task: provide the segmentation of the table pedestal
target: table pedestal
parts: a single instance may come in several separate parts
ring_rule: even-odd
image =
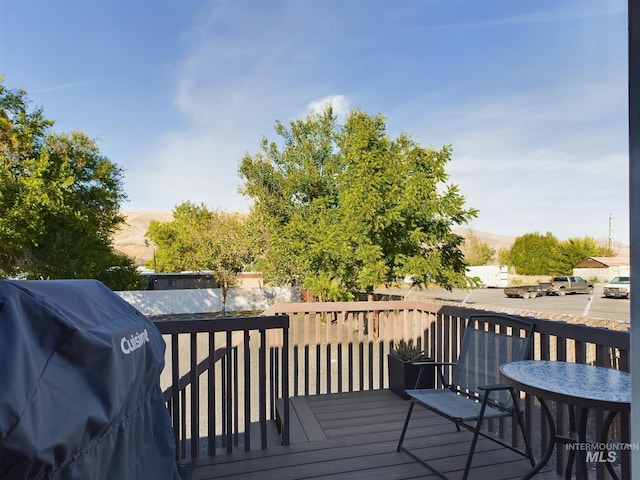
[[[547,448],[541,460],[525,478],[530,479],[546,465],[550,459],[556,446],[570,444],[587,444],[587,429],[589,408],[568,406],[569,414],[569,420],[570,436],[559,435],[551,412],[543,398],[537,397],[540,403],[542,411],[547,421],[551,438]],[[578,448],[570,449],[564,476],[566,480],[571,480],[574,462],[576,467],[575,479],[588,479],[588,463],[585,449]],[[609,412],[597,438],[597,443],[606,445],[608,441],[608,432],[617,412]],[[613,479],[619,480],[617,473],[608,458],[608,450],[602,450],[605,466]],[[578,422],[576,426],[576,410]]]
[[[629,373],[613,369],[590,365],[559,361],[537,360],[528,360],[503,364],[500,369],[502,381],[507,384],[536,397],[540,403],[542,413],[547,421],[550,439],[541,460],[525,478],[530,479],[547,464],[556,445],[570,445],[565,470],[565,479],[571,479],[574,463],[576,472],[576,479],[588,479],[588,460],[593,460],[591,453],[595,453],[597,463],[604,463],[606,468],[614,479],[619,479],[611,461],[611,452],[607,451],[609,429],[617,413],[629,413],[631,403],[631,379]],[[587,429],[589,410],[610,412],[596,434],[595,451],[588,454]],[[554,418],[546,403],[548,400],[567,405],[569,413],[569,436],[559,435]]]

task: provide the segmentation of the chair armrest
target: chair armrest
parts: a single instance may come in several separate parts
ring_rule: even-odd
[[[508,390],[512,389],[512,387],[508,385],[504,384],[495,384],[491,385],[488,385],[478,386],[478,389],[481,390],[491,391],[498,390]]]
[[[429,360],[419,360],[412,362],[413,365],[436,366],[455,366],[456,364],[457,363],[444,362],[440,362]]]
[[[493,384],[489,385],[484,385],[478,386],[478,390],[484,392],[482,396],[482,400],[483,406],[489,402],[494,401],[500,403],[499,409],[504,409],[511,410],[511,408],[504,405],[499,402],[495,399],[491,399],[492,392],[503,391],[509,391],[514,404],[517,402],[515,390],[512,386],[504,384]]]

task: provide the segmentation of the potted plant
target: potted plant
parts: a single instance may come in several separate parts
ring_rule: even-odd
[[[429,360],[421,349],[412,340],[395,342],[388,355],[389,389],[397,395],[406,400],[410,397],[406,396],[405,390],[415,388],[418,377],[421,367],[412,363],[418,360]],[[427,368],[423,374],[422,381],[418,388],[434,388],[435,383],[434,380],[435,368]]]

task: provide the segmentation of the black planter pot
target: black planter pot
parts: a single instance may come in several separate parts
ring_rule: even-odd
[[[403,392],[407,389],[412,389],[416,387],[416,383],[420,371],[420,367],[412,364],[412,362],[401,359],[388,353],[389,389],[397,395],[406,400],[410,398]],[[435,368],[428,368],[424,371],[421,383],[418,388],[435,388]]]

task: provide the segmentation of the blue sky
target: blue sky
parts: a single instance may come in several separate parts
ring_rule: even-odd
[[[122,209],[170,211],[185,200],[228,211],[248,211],[248,200],[239,195],[238,163],[244,154],[257,152],[263,135],[275,140],[274,122],[301,118],[329,99],[340,113],[356,107],[372,114],[385,113],[390,136],[405,132],[424,146],[453,145],[453,159],[447,168],[451,182],[457,184],[469,205],[481,211],[469,228],[510,236],[549,231],[560,239],[588,236],[607,240],[610,215],[613,241],[628,244],[627,0],[318,0],[314,1],[224,0],[0,0],[0,72],[7,88],[24,88],[34,105],[42,107],[58,133],[80,129],[96,140],[101,152],[124,169],[127,200]]]

